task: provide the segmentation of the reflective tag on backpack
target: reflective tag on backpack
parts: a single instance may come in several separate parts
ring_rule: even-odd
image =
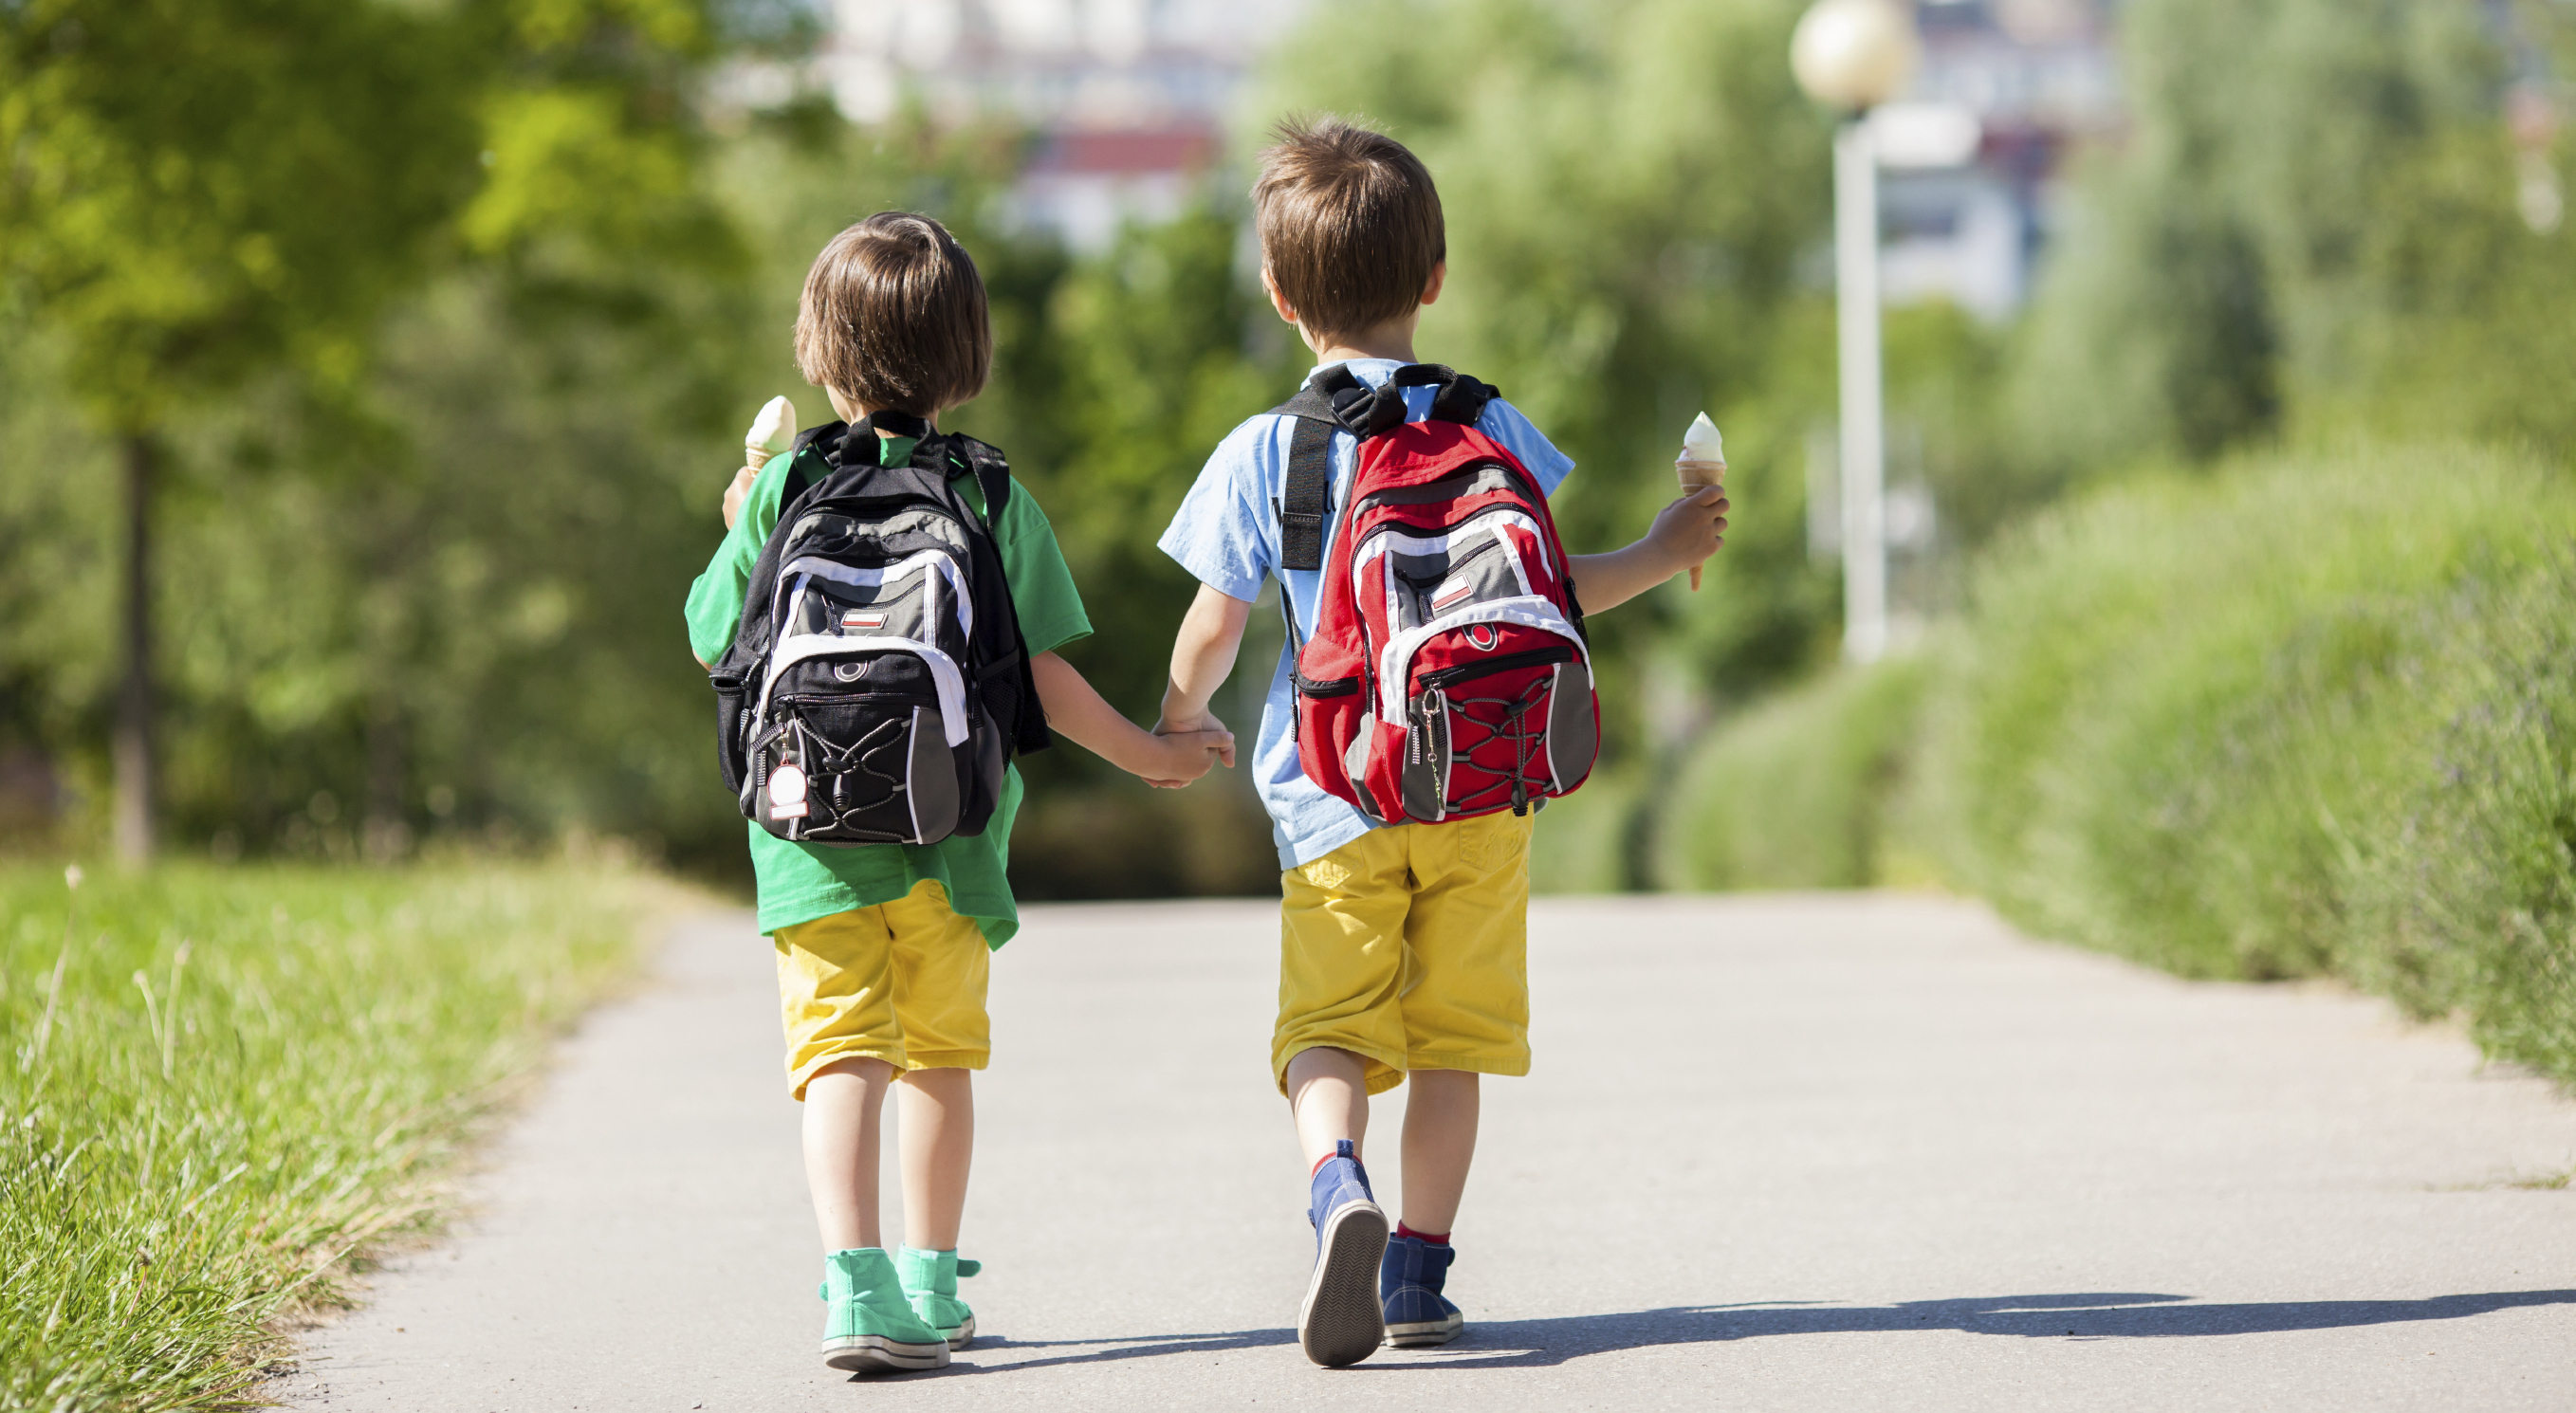
[[[805,772],[792,761],[780,765],[769,777],[766,788],[770,806],[770,819],[777,820],[804,818],[808,813],[808,780]]]

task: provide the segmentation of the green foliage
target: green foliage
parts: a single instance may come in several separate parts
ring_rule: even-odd
[[[421,266],[440,221],[473,190],[478,141],[470,113],[443,86],[453,76],[439,26],[411,7],[306,0],[292,4],[159,0],[32,0],[0,16],[0,149],[12,153],[10,179],[0,183],[0,277],[20,284],[47,321],[72,332],[71,375],[100,424],[123,432],[155,427],[189,385],[222,387],[288,359],[343,383],[357,372],[362,323]]]
[[[716,22],[698,0],[495,1],[447,6],[190,6],[182,37],[120,30],[79,4],[17,7],[6,23],[29,86],[0,100],[48,179],[7,193],[12,304],[0,304],[0,456],[31,469],[0,492],[0,541],[26,550],[0,578],[0,679],[14,683],[0,736],[44,743],[85,803],[101,794],[119,557],[108,433],[163,430],[156,583],[168,806],[179,838],[231,851],[349,852],[360,840],[389,853],[424,826],[548,833],[595,820],[690,856],[712,854],[720,822],[701,802],[704,686],[676,646],[668,608],[705,552],[701,539],[736,440],[751,337],[748,249],[704,173],[708,149],[688,93]],[[264,243],[288,251],[291,277],[262,286],[240,262]],[[144,191],[133,174],[164,169],[198,184]],[[103,410],[76,423],[59,410],[69,390]]]
[[[2569,676],[2570,623],[2576,622],[2576,492],[2523,456],[2438,443],[2229,465],[2218,477],[2163,475],[2087,498],[2017,536],[1980,571],[1973,613],[1945,658],[1930,701],[1907,829],[1954,874],[2031,930],[2121,952],[2189,975],[2271,977],[2335,971],[2387,991],[2421,1012],[2465,1009],[2491,1052],[2576,1077],[2576,678]]]
[[[1684,763],[1666,800],[1659,831],[1657,873],[1662,886],[1685,889],[1860,887],[1883,881],[1887,874],[1886,819],[1910,753],[1925,665],[1918,659],[1895,659],[1870,668],[1831,672],[1751,706],[1705,737]]]
[[[2576,418],[2564,393],[2576,350],[2576,231],[2533,232],[2517,212],[2516,158],[2505,125],[2494,10],[2433,0],[2288,0],[2260,6],[2213,0],[2143,0],[2126,8],[2122,41],[2135,123],[2123,149],[2100,156],[2082,183],[2033,314],[2016,375],[2016,409],[2037,454],[2080,468],[2175,453],[2198,458],[2280,431],[2307,438],[2358,425],[2388,434],[2523,437],[2560,450],[2576,448]],[[2522,14],[2543,40],[2576,34],[2563,6],[2526,6]]]
[[[1628,891],[1637,885],[1630,862],[1637,836],[1641,790],[1637,774],[1598,769],[1577,793],[1548,801],[1535,823],[1530,862],[1532,892],[1539,894],[1596,894]]]
[[[206,1406],[240,1396],[257,1373],[265,1322],[294,1303],[328,1303],[349,1250],[423,1221],[436,1178],[505,1080],[526,1070],[549,1033],[596,997],[629,956],[639,879],[600,870],[506,868],[487,863],[406,873],[165,867],[146,877],[92,880],[70,911],[62,873],[20,866],[0,877],[0,1249],[0,1409],[161,1409]]]

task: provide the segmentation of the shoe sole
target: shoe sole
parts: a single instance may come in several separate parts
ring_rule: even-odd
[[[924,1344],[895,1342],[882,1336],[860,1335],[825,1342],[823,1349],[826,1367],[845,1372],[903,1372],[929,1370],[947,1366],[950,1361],[950,1346],[946,1341]]]
[[[1384,1210],[1372,1202],[1353,1202],[1336,1210],[1325,1220],[1320,1253],[1299,1316],[1299,1344],[1311,1362],[1324,1367],[1342,1367],[1359,1362],[1379,1347],[1386,1333],[1377,1283],[1390,1228]]]
[[[1392,1324],[1386,1326],[1384,1342],[1387,1347],[1408,1348],[1443,1345],[1455,1339],[1463,1330],[1463,1314],[1451,1316],[1441,1321]]]
[[[976,1330],[975,1318],[970,1314],[956,1330],[946,1336],[946,1343],[951,1350],[961,1350],[967,1347],[974,1337]]]

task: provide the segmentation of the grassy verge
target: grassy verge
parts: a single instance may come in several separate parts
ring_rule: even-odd
[[[1960,881],[2036,932],[2102,947],[2189,975],[2265,978],[2333,971],[2394,996],[2420,1013],[2462,1012],[2488,1051],[2576,1080],[2576,484],[2512,454],[2458,447],[2417,447],[2267,459],[2212,475],[2150,480],[2084,500],[1987,558],[1965,629],[1944,655],[1927,707],[1905,827]]]
[[[328,1300],[343,1256],[430,1213],[436,1179],[502,1081],[530,1066],[543,1039],[622,973],[652,882],[615,871],[477,866],[393,872],[176,866],[138,877],[92,876],[72,895],[58,867],[0,866],[0,1410],[175,1409],[223,1404],[255,1377],[269,1322],[293,1304]]]
[[[1666,801],[1658,838],[1657,877],[1662,886],[1689,889],[1855,887],[1882,880],[1886,872],[1888,798],[1902,772],[1923,680],[1922,663],[1905,659],[1865,671],[1838,671],[1754,705],[1705,739],[1686,760]]]

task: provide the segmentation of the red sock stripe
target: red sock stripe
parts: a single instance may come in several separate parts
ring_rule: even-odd
[[[1429,1244],[1447,1246],[1450,1242],[1450,1233],[1433,1234],[1417,1231],[1399,1221],[1396,1231],[1396,1236],[1421,1240]]]

